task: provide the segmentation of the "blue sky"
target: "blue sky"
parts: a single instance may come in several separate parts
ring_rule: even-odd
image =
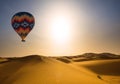
[[[75,55],[87,52],[98,52],[96,53],[105,52],[109,52],[113,53],[120,54],[119,49],[120,51],[120,0],[0,0],[0,51],[0,56],[22,56],[31,54],[52,55]],[[47,18],[53,17],[55,12],[53,11],[70,11],[68,12],[74,15],[73,17],[78,19],[73,19],[73,22],[75,22],[75,33],[71,41],[70,45],[66,49],[70,48],[69,49],[65,54],[60,47],[59,49],[59,45],[54,45],[50,43],[51,39],[50,41],[49,35],[44,31],[47,31],[46,25],[48,25],[46,21],[47,21]],[[26,39],[28,41],[25,43],[21,43],[20,38],[17,34],[13,29],[11,25],[11,19],[14,14],[18,12],[22,12],[23,11],[30,12],[35,18],[35,26],[32,32],[30,33]],[[50,52],[51,49],[50,46],[54,46],[54,47],[53,51]],[[68,14],[68,16],[72,17],[72,15]],[[56,52],[52,52],[55,50],[56,50]],[[61,7],[61,9],[58,8]],[[80,22],[83,21],[85,22]],[[80,34],[83,33],[82,35]]]

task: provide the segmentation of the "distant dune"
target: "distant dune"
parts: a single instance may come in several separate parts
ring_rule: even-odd
[[[31,56],[16,58],[0,58],[0,84],[109,84],[103,80],[102,80],[96,76],[91,76],[93,75],[88,74],[89,72],[89,70],[83,71],[82,72],[83,68],[82,67],[76,68],[72,66],[67,63],[61,62],[63,61],[56,60],[56,58],[48,57],[39,56],[35,55],[31,55]],[[84,72],[88,72],[88,73],[86,73]]]
[[[120,55],[117,55],[109,53],[102,53],[98,54],[94,53],[86,53],[82,55],[72,56],[68,56],[56,57],[56,59],[62,61],[66,63],[77,62],[88,61],[93,60],[91,61],[96,60],[105,60],[116,59],[120,59]]]

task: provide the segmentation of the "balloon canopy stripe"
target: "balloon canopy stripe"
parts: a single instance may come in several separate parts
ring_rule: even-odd
[[[26,16],[28,15],[25,15],[21,16],[14,16],[12,20],[12,23],[17,22],[21,22],[25,20],[26,21],[30,23],[34,22],[34,18],[32,17]]]

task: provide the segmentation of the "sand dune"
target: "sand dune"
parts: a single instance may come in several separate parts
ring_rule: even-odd
[[[13,58],[9,59],[3,63],[0,63],[0,84],[108,84],[105,81],[101,80],[96,77],[90,75],[83,72],[82,70],[74,68],[67,64],[60,61],[56,60],[52,58],[45,57],[39,56],[29,56],[27,57],[17,58]]]
[[[103,75],[110,75],[119,76],[120,74],[120,66],[119,68],[120,63],[120,59],[115,59],[111,60],[101,60],[97,61],[99,60],[95,61],[89,61],[85,62],[75,63],[76,65],[81,67],[82,66],[86,67],[87,68],[95,73]]]
[[[120,66],[119,68],[120,62],[120,55],[117,55],[109,53],[102,53],[98,54],[92,53],[84,53],[86,54],[75,56],[70,56],[72,57],[67,56],[61,57],[58,58],[58,56],[56,59],[76,68],[79,69],[85,73],[86,73],[92,76],[93,78],[93,76],[98,78],[109,83],[110,84],[120,84]]]
[[[120,84],[120,66],[119,68],[120,63],[120,59],[113,59],[111,60],[98,60],[94,61],[96,60],[92,61],[87,61],[81,62],[77,62],[71,63],[74,65],[79,68],[80,66],[80,68],[83,67],[90,71],[91,71],[92,75],[95,76],[97,75],[97,77],[109,83],[110,84]]]

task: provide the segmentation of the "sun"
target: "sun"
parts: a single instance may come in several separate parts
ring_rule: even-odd
[[[51,31],[51,36],[53,40],[57,43],[61,43],[61,44],[66,42],[70,39],[71,33],[71,27],[70,20],[66,17],[61,15],[57,15],[59,16],[54,17],[51,23],[51,28],[50,26],[51,30],[50,33]]]
[[[72,44],[76,42],[75,38],[76,34],[79,25],[76,24],[79,22],[78,19],[77,15],[78,15],[78,11],[76,14],[76,10],[74,10],[74,6],[73,6],[69,4],[59,3],[55,5],[51,3],[49,6],[50,7],[45,7],[45,10],[41,18],[41,15],[38,21],[39,22],[40,20],[40,23],[38,27],[40,27],[42,31],[40,31],[42,32],[37,34],[42,38],[44,38],[44,42],[43,40],[45,47],[43,48],[46,49],[47,52],[44,52],[50,55],[58,56],[59,54],[59,56],[64,55],[70,55],[75,51],[74,46],[75,46],[77,45]]]

